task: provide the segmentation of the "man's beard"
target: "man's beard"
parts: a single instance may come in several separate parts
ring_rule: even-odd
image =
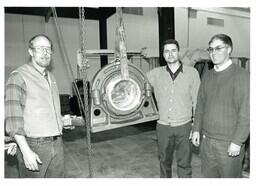
[[[50,65],[50,61],[52,60],[49,59],[46,59],[42,60],[36,63],[41,67],[46,67]]]

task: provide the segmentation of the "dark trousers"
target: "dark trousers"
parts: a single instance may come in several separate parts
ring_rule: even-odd
[[[19,149],[17,152],[19,174],[21,178],[63,178],[64,176],[64,157],[63,146],[63,142],[61,137],[57,137],[59,138],[53,140],[53,139],[48,138],[44,139],[36,139],[38,138],[33,139],[29,138],[26,139],[29,146],[30,146],[31,150],[38,154],[39,157],[42,162],[42,164],[38,163],[39,171],[34,171],[28,170],[25,166],[22,155],[22,154]]]
[[[200,149],[200,153],[202,164],[202,174],[204,177],[211,178],[238,178],[242,177],[242,163],[244,155],[244,145],[242,145],[240,153],[240,155],[235,157],[228,156],[228,153],[227,153],[230,142],[219,140],[214,139],[204,136],[202,138]]]
[[[191,129],[191,123],[189,123],[184,125],[176,127],[172,127],[168,125],[157,124],[157,131],[158,145],[160,165],[160,177],[163,178],[171,178],[172,176],[172,165],[174,152],[176,149],[176,154],[175,154],[177,162],[177,171],[178,177],[188,178],[192,177],[192,169],[191,165],[192,153],[192,145],[189,139],[189,137]]]

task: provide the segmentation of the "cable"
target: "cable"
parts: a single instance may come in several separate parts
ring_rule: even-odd
[[[82,65],[80,69],[82,73],[83,77],[84,100],[84,102],[83,102],[78,88],[76,83],[73,83],[75,89],[75,93],[78,99],[78,101],[80,112],[84,118],[87,131],[87,141],[88,153],[89,177],[93,177],[92,155],[91,141],[90,130],[90,123],[89,106],[88,101],[89,103],[88,97],[87,76],[86,71],[87,73],[88,63],[85,53],[85,24],[84,9],[82,8],[81,12],[79,7],[79,21],[81,30],[80,31],[81,46],[82,46],[81,50],[82,58]],[[71,78],[71,83],[75,79],[74,76],[69,58],[68,57],[64,42],[63,36],[59,25],[58,24],[57,17],[58,19],[57,13],[55,7],[52,7],[52,9],[54,20],[56,26],[59,45],[63,54],[65,59],[68,61],[64,60],[66,66],[69,73],[69,77]]]

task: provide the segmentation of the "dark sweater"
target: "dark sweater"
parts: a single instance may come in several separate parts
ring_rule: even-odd
[[[199,90],[197,103],[193,130],[196,131],[201,132],[207,136],[213,138],[221,140],[228,141],[232,142],[240,146],[247,138],[249,134],[249,113],[250,115],[249,106],[249,90],[250,82],[249,73],[245,70],[235,64],[233,64],[223,71],[217,72],[213,69],[209,71],[203,76]]]

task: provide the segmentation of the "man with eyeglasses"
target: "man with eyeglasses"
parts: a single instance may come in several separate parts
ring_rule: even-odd
[[[180,178],[192,178],[192,172],[191,162],[192,156],[192,145],[190,141],[191,132],[193,119],[195,111],[197,95],[200,83],[200,78],[196,69],[189,66],[183,65],[179,58],[179,45],[177,41],[173,39],[168,39],[163,44],[163,55],[167,64],[168,65],[156,68],[147,73],[148,80],[153,88],[158,108],[160,118],[157,122],[157,126],[156,128],[157,132],[160,167],[160,178],[172,178],[172,165],[175,153],[177,164],[177,176]]]
[[[233,63],[230,57],[233,47],[232,41],[230,37],[224,34],[217,34],[210,39],[208,51],[211,59],[215,67],[203,75],[199,91],[193,129],[192,143],[196,146],[200,146],[200,153],[202,164],[202,173],[205,177],[220,178],[233,178],[242,177],[242,163],[244,155],[244,144],[249,134],[249,73],[244,69]]]
[[[42,178],[46,177],[59,178],[64,177],[64,158],[62,137],[62,131],[63,123],[61,118],[59,94],[55,78],[52,73],[47,70],[47,68],[50,64],[52,56],[53,47],[51,39],[43,34],[39,34],[30,39],[28,51],[31,58],[30,59],[29,63],[23,65],[15,70],[11,73],[6,85],[5,96],[5,128],[7,133],[14,138],[18,146],[17,154],[19,174],[21,178]]]

